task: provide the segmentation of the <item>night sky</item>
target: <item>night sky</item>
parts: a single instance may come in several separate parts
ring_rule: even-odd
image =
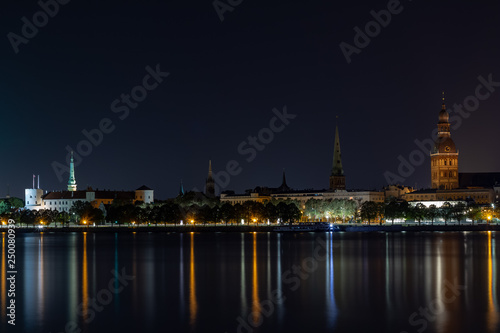
[[[52,166],[52,162],[66,163],[66,145],[75,148],[85,137],[81,131],[97,128],[103,119],[110,119],[114,131],[103,135],[102,142],[76,166],[76,178],[80,190],[86,187],[133,190],[144,184],[155,189],[155,198],[164,199],[177,195],[181,178],[186,190],[203,189],[210,158],[216,173],[225,169],[229,161],[236,160],[242,169],[225,188],[240,192],[256,186],[280,186],[282,169],[286,169],[288,185],[296,189],[326,189],[332,163],[336,116],[338,120],[343,163],[348,189],[379,188],[387,184],[384,172],[397,172],[400,155],[407,158],[417,147],[413,141],[429,138],[441,108],[441,91],[446,91],[446,103],[449,108],[475,93],[479,75],[500,83],[499,13],[500,3],[492,1],[403,1],[389,23],[347,62],[339,45],[342,41],[354,46],[355,26],[362,28],[375,18],[369,12],[388,9],[388,1],[304,2],[247,0],[225,12],[222,22],[211,1],[86,1],[72,0],[24,43],[19,44],[17,55],[8,37],[9,32],[22,36],[23,16],[33,23],[33,15],[42,9],[36,1],[3,1],[0,5],[0,30],[2,34],[0,71],[1,147],[0,197],[5,195],[10,183],[10,194],[24,198],[24,188],[31,187],[33,174],[40,174],[41,188],[48,191],[65,189],[68,175],[60,182]],[[500,171],[500,157],[497,146],[500,139],[500,86],[451,134],[460,152],[459,172]],[[297,115],[248,163],[250,154],[241,155],[237,146],[270,125],[274,107],[281,112],[286,105],[287,113]],[[113,112],[112,103],[142,83],[149,67],[154,70],[158,63],[160,71],[171,73],[137,105],[128,111]],[[421,188],[430,186],[430,160],[427,156],[425,162],[404,180],[405,184]],[[115,109],[126,105],[119,101]]]

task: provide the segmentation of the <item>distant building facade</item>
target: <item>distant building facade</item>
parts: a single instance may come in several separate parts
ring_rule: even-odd
[[[490,204],[495,202],[495,191],[491,188],[477,188],[475,189],[459,188],[452,190],[424,189],[405,194],[403,197],[405,200],[410,202],[415,201],[473,201],[478,204]]]

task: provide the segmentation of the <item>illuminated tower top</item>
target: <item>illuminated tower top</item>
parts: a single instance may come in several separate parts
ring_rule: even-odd
[[[74,164],[73,151],[71,151],[70,166],[70,173],[68,183],[68,191],[75,191],[77,190],[77,186],[75,177]]]
[[[444,100],[444,91],[442,99],[443,99],[441,111],[439,113],[437,126],[438,128],[438,135],[431,153],[431,186],[433,189],[446,190],[451,190],[459,187],[458,174],[458,156],[459,154],[455,144],[451,137],[449,117]]]

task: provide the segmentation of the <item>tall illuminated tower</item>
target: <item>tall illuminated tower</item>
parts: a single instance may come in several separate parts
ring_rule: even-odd
[[[346,186],[345,185],[345,178],[341,158],[340,142],[339,137],[339,132],[337,124],[336,127],[335,136],[334,151],[333,164],[330,177],[330,187],[329,185],[330,190],[345,190]]]
[[[75,180],[74,164],[73,151],[71,151],[70,166],[70,173],[68,183],[68,188],[67,186],[68,191],[76,191],[77,189],[76,178]]]
[[[438,129],[438,136],[435,142],[433,150],[430,155],[431,157],[431,183],[433,189],[449,190],[454,189],[459,187],[458,174],[458,157],[459,153],[454,142],[451,138],[449,118],[449,115],[446,109],[443,91],[443,98],[442,109],[439,114]]]

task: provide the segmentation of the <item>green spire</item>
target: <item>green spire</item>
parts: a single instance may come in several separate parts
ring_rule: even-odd
[[[184,191],[183,184],[182,179],[180,183],[179,196],[183,196],[185,194]]]
[[[76,178],[75,180],[74,164],[73,151],[71,151],[70,166],[70,173],[68,183],[68,191],[76,191],[77,189]]]

